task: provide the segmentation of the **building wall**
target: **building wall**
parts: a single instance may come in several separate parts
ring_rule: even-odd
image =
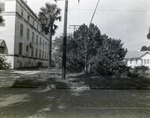
[[[133,68],[137,66],[141,66],[141,59],[128,59],[127,64],[127,66],[129,66]]]
[[[148,53],[146,54],[139,59],[128,59],[127,64],[127,66],[131,66],[133,68],[137,66],[143,66],[141,65],[150,67],[150,54]]]
[[[8,49],[8,53],[7,57],[9,58],[8,61],[11,61],[12,65],[12,68],[16,68],[33,67],[37,66],[39,62],[41,62],[43,66],[48,66],[49,54],[49,47],[48,49],[49,43],[49,35],[47,36],[43,35],[40,31],[40,27],[38,24],[37,17],[33,12],[28,6],[26,3],[21,0],[5,0],[5,12],[3,13],[3,17],[5,20],[5,27],[0,27],[0,34],[4,34],[2,35],[0,35],[0,39],[4,39],[6,43],[6,45]]]

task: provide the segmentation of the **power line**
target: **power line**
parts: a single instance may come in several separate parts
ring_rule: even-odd
[[[113,9],[97,9],[97,11],[123,11],[136,12],[150,12],[150,10],[125,10],[127,9],[123,10],[115,9],[117,10]],[[81,11],[88,11],[93,10],[95,9],[78,9]],[[73,10],[79,10],[77,9],[69,9],[70,11]]]
[[[97,4],[92,17],[90,23],[91,24],[94,17],[96,11],[99,3],[101,1],[99,0],[98,0]]]

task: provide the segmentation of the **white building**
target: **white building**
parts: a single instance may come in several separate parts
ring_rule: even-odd
[[[141,65],[150,67],[150,51],[131,51],[127,52],[127,53],[125,57],[126,62],[127,60],[127,66],[129,66],[133,68],[137,66],[143,66]]]
[[[39,26],[36,14],[31,10],[25,1],[21,0],[0,0],[0,8],[2,9],[2,13],[0,14],[3,18],[5,20],[4,22],[0,24],[0,55],[2,55],[6,56],[8,62],[10,62],[13,69],[17,68],[34,67],[38,66],[39,63],[42,63],[42,66],[48,66],[49,54],[49,36],[46,36],[40,32],[40,26]]]

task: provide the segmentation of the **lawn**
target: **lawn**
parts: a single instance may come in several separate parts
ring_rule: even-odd
[[[137,77],[119,78],[114,78],[107,76],[102,76],[86,75],[82,73],[78,73],[74,74],[68,74],[66,80],[62,80],[60,74],[59,76],[53,75],[54,76],[38,75],[22,76],[15,81],[12,87],[19,87],[37,88],[42,87],[44,88],[49,87],[52,89],[69,89],[76,86],[79,87],[85,86],[90,88],[91,89],[119,89],[117,90],[126,89],[149,89],[150,87],[150,80],[149,78]]]

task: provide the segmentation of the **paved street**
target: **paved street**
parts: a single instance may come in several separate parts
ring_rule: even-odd
[[[26,75],[35,74],[39,73],[39,70],[11,70],[7,71],[0,71],[0,108],[0,118],[149,118],[150,114],[150,90],[85,90],[81,88],[79,89],[66,90],[60,89],[51,90],[50,88],[41,89],[21,88],[9,88],[13,83],[15,79],[22,75]]]
[[[149,118],[150,114],[150,92],[147,90],[139,90],[141,91],[135,90],[86,90],[84,91],[80,90],[76,91],[70,90],[61,90],[39,89],[30,89],[8,88],[0,88],[0,118]]]

